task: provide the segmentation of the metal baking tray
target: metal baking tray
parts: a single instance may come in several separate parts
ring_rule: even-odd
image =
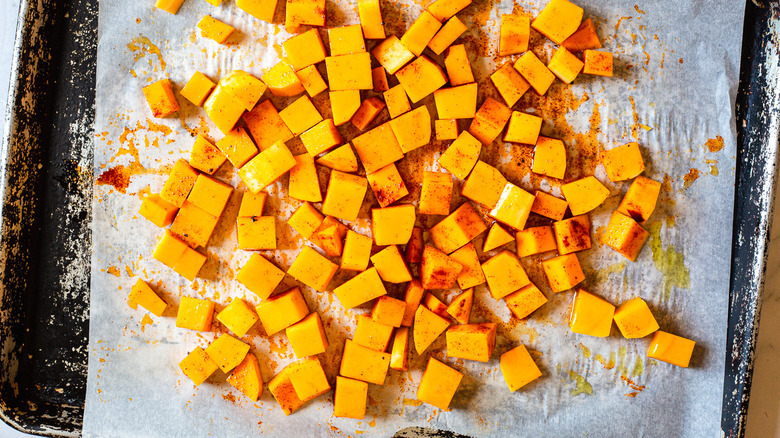
[[[93,138],[98,0],[23,0],[17,31],[5,131],[0,150],[0,190],[2,194],[0,234],[0,419],[23,432],[51,436],[79,436],[84,412],[88,346]],[[722,421],[725,437],[744,436],[759,318],[773,198],[780,113],[780,8],[778,2],[747,0],[743,37],[740,85],[736,99],[737,141],[738,147],[728,333]],[[450,433],[422,429],[401,431],[397,436],[457,436]]]

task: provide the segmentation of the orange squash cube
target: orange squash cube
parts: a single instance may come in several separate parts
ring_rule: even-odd
[[[429,43],[442,26],[442,23],[438,20],[427,10],[423,10],[400,39],[401,43],[409,49],[416,56],[420,56]]]
[[[267,299],[281,282],[284,277],[285,273],[258,253],[254,253],[236,275],[236,279],[263,300]]]
[[[238,214],[238,217],[243,217],[262,216],[265,204],[268,194],[264,192],[261,192],[257,194],[253,194],[249,192],[243,192],[242,198]]]
[[[610,52],[591,50],[585,50],[583,53],[583,60],[584,64],[582,72],[585,74],[589,74],[610,77],[613,75],[613,54]]]
[[[460,119],[473,118],[476,113],[477,94],[478,88],[475,82],[470,84],[448,88],[444,88],[434,91],[434,98],[439,119]]]
[[[530,87],[530,85],[512,65],[508,62],[490,76],[492,82],[508,106],[511,107],[521,98]]]
[[[659,326],[656,320],[646,302],[641,297],[636,297],[623,303],[615,310],[614,317],[615,323],[623,336],[628,339],[642,338],[658,330]]]
[[[175,163],[167,180],[160,192],[160,197],[167,202],[177,207],[181,208],[186,200],[198,176],[198,172],[189,165],[186,160],[180,159]]]
[[[615,310],[615,306],[603,299],[580,288],[576,293],[573,302],[569,322],[569,326],[572,332],[597,337],[607,337],[610,333]]]
[[[450,207],[453,183],[451,175],[447,173],[423,171],[423,180],[419,204],[419,213],[429,215],[447,215],[450,211]]]
[[[359,16],[364,38],[369,39],[384,39],[386,35],[384,27],[384,23],[382,15],[380,1],[378,0],[358,0],[357,3]]]
[[[298,287],[294,288],[264,300],[261,304],[256,307],[256,313],[268,336],[272,335],[291,326],[301,320],[309,314],[308,307]]]
[[[689,364],[695,344],[693,340],[688,339],[665,332],[659,330],[655,332],[647,353],[649,358],[660,360],[677,366],[687,368]]]
[[[351,119],[353,126],[362,131],[376,118],[385,106],[384,102],[377,97],[371,97],[363,101],[363,102]]]
[[[519,319],[524,319],[543,305],[549,300],[546,297],[538,288],[535,284],[530,283],[517,291],[504,297],[504,300],[512,314]]]
[[[489,209],[495,207],[507,182],[506,178],[502,175],[500,171],[482,161],[477,162],[464,184],[461,191],[461,195]]]
[[[227,383],[234,387],[246,395],[251,401],[257,401],[263,393],[263,382],[258,359],[256,355],[252,353],[248,353],[243,360],[231,373],[226,379]]]
[[[440,21],[445,21],[459,12],[471,3],[471,0],[435,0],[427,6],[427,10],[436,18]]]
[[[167,303],[155,293],[145,281],[139,278],[132,288],[127,300],[128,306],[135,310],[139,304],[151,313],[157,316],[162,316],[167,307]]]
[[[507,182],[497,202],[489,214],[498,221],[515,229],[520,230],[525,229],[525,224],[530,213],[535,197],[521,188],[511,183]]]
[[[508,250],[505,250],[483,263],[482,267],[490,292],[494,299],[498,300],[512,293],[529,284],[530,280],[527,275],[524,268],[515,254]]]
[[[279,112],[279,116],[284,122],[293,134],[298,135],[308,130],[323,120],[322,116],[313,104],[311,100],[308,96],[304,95]]]
[[[202,106],[212,91],[217,85],[202,73],[196,71],[191,77],[184,87],[181,89],[180,94],[196,106]]]
[[[272,94],[279,97],[291,97],[303,93],[305,89],[300,79],[292,66],[286,58],[282,60],[266,71],[262,77],[263,82],[267,85]]]
[[[337,171],[332,171],[325,199],[322,205],[322,210],[324,214],[332,216],[349,221],[354,221],[356,220],[368,187],[367,179],[362,177]]]
[[[287,272],[289,275],[315,290],[323,293],[338,269],[338,265],[336,265],[309,246],[304,246]]]
[[[378,246],[397,245],[403,245],[407,243],[411,237],[416,219],[415,207],[411,204],[402,204],[384,208],[374,208],[371,210],[372,218],[372,230],[374,241]]]
[[[443,252],[431,246],[425,246],[420,269],[420,278],[424,289],[449,289],[453,287],[462,269],[462,265]]]
[[[533,52],[529,51],[524,54],[515,62],[514,67],[533,88],[540,95],[544,95],[552,84],[555,79],[555,75],[551,72]]]
[[[380,296],[375,302],[371,314],[372,320],[387,326],[400,327],[403,320],[406,307],[406,303],[398,299],[387,296]]]
[[[220,44],[224,44],[226,41],[232,34],[235,30],[235,28],[227,24],[208,15],[206,15],[198,22],[197,26],[201,31],[202,36],[213,40]]]
[[[292,384],[290,377],[290,367],[285,367],[275,376],[268,382],[268,389],[279,404],[285,415],[289,415],[301,407],[304,403],[298,396]]]
[[[313,312],[298,322],[286,328],[286,335],[297,357],[302,358],[323,353],[327,350],[329,343],[320,317],[317,312]]]
[[[334,293],[338,298],[344,308],[349,309],[360,305],[379,297],[388,294],[376,268],[372,267],[360,273],[334,289]]]
[[[633,262],[637,260],[636,259],[650,234],[633,219],[619,212],[615,211],[612,215],[602,238],[602,242]]]
[[[176,216],[170,228],[170,231],[187,243],[190,247],[195,248],[199,246],[205,247],[208,243],[218,222],[218,217],[214,216],[190,202],[185,201]]]
[[[555,76],[563,82],[568,84],[572,83],[583,68],[583,62],[564,47],[559,47],[553,55],[547,67]]]
[[[315,27],[305,32],[290,38],[282,44],[286,53],[286,58],[295,71],[300,70],[308,66],[324,61],[326,57],[326,51],[319,32]]]
[[[232,130],[245,111],[243,104],[235,95],[224,87],[217,86],[205,101],[203,107],[210,120],[214,123],[221,132],[226,134]]]
[[[411,326],[414,320],[417,309],[420,305],[423,296],[425,292],[419,279],[416,278],[407,284],[404,295],[405,309],[404,316],[401,325],[407,327]]]
[[[159,261],[168,267],[173,269],[176,264],[181,258],[185,251],[189,248],[186,243],[175,236],[169,230],[165,230],[163,236],[159,241],[153,253],[153,258]]]
[[[457,86],[469,83],[474,82],[474,78],[470,62],[467,53],[463,44],[460,44],[449,47],[446,52],[444,61],[447,75],[452,86]]]
[[[411,106],[405,91],[403,87],[399,84],[382,93],[391,118],[395,118],[411,110]]]
[[[631,218],[640,223],[646,222],[654,210],[661,188],[661,183],[639,175],[632,183],[617,210],[619,212]]]
[[[373,82],[371,72],[371,65],[370,54],[366,52],[360,52],[353,54],[327,57],[325,60],[330,89],[335,91],[342,90],[369,90],[373,89]]]
[[[603,152],[602,161],[608,177],[613,182],[626,180],[634,178],[638,176],[644,171],[645,167],[640,148],[637,142],[632,142]]]
[[[304,201],[315,202],[321,202],[322,198],[317,170],[311,155],[305,153],[293,157],[296,161],[296,165],[290,169],[288,195],[292,198]]]
[[[443,317],[438,315],[431,310],[421,304],[415,312],[413,328],[413,338],[416,352],[420,355],[445,331],[450,324],[448,320]]]
[[[521,258],[536,254],[552,251],[556,250],[556,239],[552,227],[548,226],[535,227],[527,228],[516,233],[517,256]]]
[[[239,169],[258,154],[258,149],[243,127],[239,126],[226,134],[222,139],[217,142],[216,146],[234,166]]]
[[[562,185],[561,190],[569,205],[572,215],[580,215],[591,211],[603,203],[609,196],[609,189],[602,184],[593,176],[589,176],[584,178]]]
[[[317,159],[316,163],[334,170],[350,173],[358,171],[357,157],[349,144],[345,144],[331,151]]]
[[[390,36],[376,45],[372,50],[371,53],[377,60],[382,67],[384,67],[388,74],[394,74],[398,71],[413,59],[415,55],[395,36]]]
[[[474,292],[473,288],[469,288],[453,299],[449,305],[448,305],[446,310],[449,315],[458,322],[462,324],[468,324],[473,301]]]
[[[297,163],[294,157],[284,143],[280,141],[261,152],[244,165],[238,172],[241,179],[252,193],[258,193],[266,187],[272,184],[296,165]]]
[[[420,263],[422,260],[422,254],[424,247],[424,242],[423,229],[419,227],[414,227],[409,240],[407,243],[405,251],[405,260],[409,263]]]
[[[399,327],[396,331],[391,349],[391,355],[390,368],[401,371],[408,371],[409,341],[409,327]]]
[[[495,99],[488,97],[477,112],[469,128],[471,134],[485,145],[492,143],[500,134],[509,120],[512,112],[510,108]]]
[[[476,138],[469,131],[464,131],[458,137],[447,149],[444,153],[439,156],[438,162],[440,166],[462,180],[466,179],[469,174],[478,161],[482,148],[482,142]]]
[[[554,220],[562,220],[568,207],[568,203],[564,200],[541,191],[536,191],[534,202],[531,209],[532,212]]]
[[[591,18],[586,18],[575,32],[562,43],[562,46],[572,52],[580,52],[585,50],[602,48],[595,27]]]
[[[215,306],[214,302],[207,299],[200,299],[183,296],[180,301],[176,319],[176,327],[199,331],[210,331]]]
[[[339,374],[346,377],[379,385],[383,385],[385,380],[390,361],[390,354],[374,350],[360,345],[352,340],[346,339],[344,347],[341,361]]]
[[[334,417],[351,418],[361,420],[365,417],[365,413],[367,400],[368,383],[340,376],[336,376],[336,385],[334,399]]]
[[[245,110],[250,111],[252,110],[268,88],[261,80],[242,70],[233,70],[226,76],[220,79],[217,88],[224,89],[233,95],[243,106]]]
[[[358,315],[356,328],[353,341],[357,344],[372,350],[383,352],[387,349],[394,330],[393,326],[386,325],[375,321],[368,314]]]
[[[533,28],[557,44],[561,44],[579,28],[583,15],[583,9],[567,0],[551,0],[537,16],[531,24]]]
[[[438,55],[440,55],[467,30],[467,26],[456,16],[454,16],[447,21],[430,41],[427,46]]]
[[[179,367],[186,376],[191,379],[196,386],[201,384],[207,380],[218,368],[217,364],[212,361],[201,347],[197,347],[192,351],[179,363]]]
[[[362,28],[359,23],[354,25],[330,28],[328,32],[331,56],[336,56],[357,53],[366,51]]]
[[[511,391],[513,392],[542,376],[541,372],[524,345],[520,345],[502,354],[500,361],[500,368],[506,383]]]
[[[588,216],[584,214],[556,222],[553,225],[558,252],[561,255],[573,253],[591,248],[591,239],[590,235],[591,227],[590,220]]]
[[[490,228],[483,244],[483,254],[510,243],[516,239],[514,237],[496,222],[490,227]]]
[[[517,111],[513,111],[505,134],[503,140],[509,142],[527,144],[537,144],[538,141],[543,119],[540,117]]]
[[[243,337],[259,319],[254,311],[242,298],[234,298],[232,302],[217,314],[216,319],[231,331],[235,333],[239,337]]]
[[[447,311],[447,305],[445,304],[435,296],[429,292],[424,295],[422,302],[422,305],[437,315],[449,321],[450,320],[450,316]]]
[[[222,334],[205,349],[206,354],[215,362],[224,373],[228,373],[240,364],[246,356],[249,351],[250,346],[228,334]]]
[[[186,248],[185,249],[182,255],[173,267],[174,271],[191,281],[193,281],[207,260],[207,256],[194,249]]]
[[[415,109],[399,116],[393,119],[388,122],[396,139],[402,153],[407,153],[426,145],[429,144],[432,135],[431,124],[431,117],[427,106],[423,105]]]
[[[212,175],[218,170],[227,159],[225,155],[215,146],[202,136],[198,135],[192,149],[189,162],[192,167],[207,174]]]
[[[157,226],[162,228],[166,227],[172,223],[178,211],[178,207],[164,200],[157,194],[151,194],[144,198],[138,213],[147,219]]]
[[[380,206],[385,207],[408,195],[408,191],[395,165],[392,163],[374,172],[367,174],[367,180]]]
[[[314,232],[318,229],[324,220],[324,216],[313,206],[309,202],[304,202],[290,217],[287,222],[295,230],[305,238],[309,239]]]
[[[277,0],[236,0],[236,6],[240,9],[258,19],[272,24],[277,4]]]
[[[371,262],[385,282],[392,283],[404,283],[412,280],[412,276],[397,246],[391,245],[376,253],[370,257]]]
[[[335,124],[333,119],[325,119],[320,122],[299,136],[309,154],[313,157],[325,152],[342,143],[342,138]]]
[[[253,110],[246,113],[243,118],[244,121],[259,149],[263,151],[269,148],[278,142],[286,142],[294,137],[293,133],[289,129],[270,100],[265,100],[256,106]],[[233,164],[240,164],[235,167],[241,168],[243,165],[239,161]],[[224,150],[223,151],[230,160],[230,155]]]
[[[584,280],[584,275],[576,254],[575,253],[555,257],[542,261],[542,266],[551,289],[555,293],[561,292],[572,288]]]
[[[237,232],[238,248],[244,250],[272,250],[277,248],[276,233],[276,218],[273,216],[251,216],[247,217],[237,217]]]
[[[458,124],[456,119],[442,119],[434,121],[435,135],[436,140],[441,141],[451,140],[455,140],[458,136],[459,132]]]
[[[353,139],[353,145],[366,171],[370,173],[374,172],[390,164],[403,158],[403,154],[393,131],[389,123],[385,123]]]
[[[347,227],[333,217],[327,216],[323,221],[319,227],[310,238],[310,241],[322,249],[328,257],[338,257],[342,255],[344,240],[348,231]]]
[[[340,268],[343,270],[350,270],[363,271],[367,268],[370,257],[373,241],[371,237],[368,237],[348,229],[344,245]]]
[[[330,92],[330,101],[334,125],[340,126],[350,121],[360,107],[360,90],[338,90]],[[335,137],[336,132],[332,135]]]
[[[480,323],[478,324],[462,324],[451,327],[446,331],[447,353],[448,357],[453,357],[482,362],[488,362],[495,347],[496,323]]]
[[[527,51],[530,38],[530,18],[521,15],[511,14],[502,14],[501,19],[498,56],[506,56],[521,53]]]
[[[470,242],[487,229],[479,214],[469,202],[465,202],[452,213],[429,230],[432,239],[435,246],[446,253],[451,253]]]
[[[396,77],[407,93],[412,103],[416,103],[440,88],[447,83],[447,77],[440,66],[425,55],[421,55],[396,72]]]
[[[296,73],[307,94],[311,97],[315,96],[328,89],[328,87],[318,69],[316,65],[312,65],[296,72]]]
[[[421,379],[417,392],[417,399],[439,408],[446,411],[464,375],[458,371],[431,357]]]
[[[197,178],[186,200],[202,209],[211,215],[216,217],[220,217],[233,191],[233,187],[205,175],[201,174]]]
[[[325,0],[287,0],[286,6],[285,29],[289,32],[296,33],[301,25],[321,26],[325,26],[326,18],[326,4]]]

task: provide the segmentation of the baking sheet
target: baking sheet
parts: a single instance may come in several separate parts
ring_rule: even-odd
[[[571,334],[565,324],[572,292],[550,295],[550,302],[524,323],[510,318],[505,306],[492,300],[484,286],[477,288],[472,321],[491,320],[501,323],[492,362],[484,364],[445,358],[442,338],[434,344],[432,354],[466,373],[449,413],[415,402],[415,389],[427,358],[413,355],[409,374],[391,371],[384,387],[370,385],[368,413],[364,421],[332,418],[332,393],[317,399],[287,418],[267,391],[258,403],[250,403],[218,375],[196,389],[176,365],[196,345],[207,345],[218,333],[197,333],[175,328],[173,315],[180,295],[205,296],[218,301],[218,310],[237,295],[256,302],[253,295],[232,279],[250,254],[235,249],[234,221],[240,196],[235,193],[208,249],[211,259],[195,283],[182,279],[150,257],[160,230],[136,214],[143,194],[159,191],[174,160],[188,156],[196,132],[215,140],[221,138],[200,110],[179,99],[183,109],[174,119],[152,119],[140,87],[166,76],[181,87],[196,69],[215,79],[238,67],[258,75],[277,61],[287,35],[282,26],[260,23],[230,4],[217,8],[196,0],[187,1],[176,17],[154,10],[145,2],[101,1],[98,59],[92,285],[89,376],[84,428],[85,436],[227,435],[257,433],[279,435],[293,430],[315,436],[368,433],[389,435],[406,426],[427,426],[478,436],[554,435],[709,436],[719,433],[725,343],[732,220],[735,148],[733,105],[736,92],[743,7],[730,1],[631,5],[623,2],[579,2],[596,22],[606,50],[616,52],[615,78],[580,77],[571,88],[557,83],[545,98],[534,98],[532,91],[515,109],[535,108],[546,120],[542,133],[566,139],[571,157],[567,179],[592,172],[613,191],[611,198],[592,215],[595,247],[579,256],[588,276],[584,287],[616,303],[638,295],[648,301],[663,329],[698,341],[689,370],[646,359],[647,340],[623,340],[615,328],[606,340]],[[647,225],[652,237],[635,264],[595,243],[629,184],[609,184],[601,167],[594,167],[599,150],[638,140],[648,165],[645,175],[665,182],[658,208]],[[499,15],[517,8],[536,14],[542,5],[478,2],[460,14],[471,30],[465,37],[483,94],[494,94],[487,75],[494,70]],[[321,358],[331,379],[335,376],[344,337],[351,336],[355,312],[345,313],[335,297],[304,288],[309,307],[325,315],[331,346]],[[533,350],[544,377],[513,394],[506,389],[498,367],[498,356],[521,342]],[[499,167],[508,179],[528,189],[540,187],[557,192],[557,187],[526,173],[531,148],[495,144],[484,150],[482,159]],[[284,222],[298,202],[278,199],[285,192],[284,179],[271,188],[270,214],[277,215],[282,250],[273,255],[278,265],[288,268],[301,241]],[[147,319],[124,304],[130,288],[138,276],[154,284],[174,306],[164,317]],[[295,358],[282,333],[268,338],[256,327],[247,337],[261,359],[265,381]],[[225,20],[241,31],[225,47],[197,35],[194,25],[206,13]],[[401,168],[415,200],[420,167],[436,169],[435,157],[446,145],[434,144],[408,157]],[[420,4],[386,5],[387,28],[399,35],[421,9]],[[352,4],[328,3],[329,25],[357,23]],[[534,282],[547,286],[536,257],[522,260]],[[226,165],[217,176],[244,190],[233,169]],[[537,34],[531,45],[546,60],[549,49]],[[354,228],[365,227],[367,206]]]

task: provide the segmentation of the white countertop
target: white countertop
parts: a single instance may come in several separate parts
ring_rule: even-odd
[[[774,216],[775,225],[772,229],[772,241],[767,268],[766,283],[756,358],[752,394],[748,418],[747,437],[751,438],[780,437],[780,375],[777,371],[777,364],[780,360],[780,221],[777,209]],[[7,95],[11,61],[19,0],[2,0],[0,4],[0,96]],[[17,438],[29,436],[18,432],[0,421],[0,438]],[[0,139],[3,135],[4,127],[0,122]]]

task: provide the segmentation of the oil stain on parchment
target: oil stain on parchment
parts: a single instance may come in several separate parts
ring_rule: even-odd
[[[685,265],[685,256],[681,251],[677,251],[672,243],[667,245],[666,249],[663,248],[660,236],[660,231],[662,222],[658,221],[652,224],[648,227],[649,235],[649,245],[652,251],[652,256],[655,267],[663,276],[662,283],[662,297],[665,302],[671,297],[672,288],[687,289],[690,287],[690,271]]]
[[[593,389],[591,384],[581,375],[575,372],[570,370],[568,374],[569,374],[569,379],[575,383],[575,387],[570,390],[570,395],[575,396],[582,394],[593,395]]]
[[[127,48],[133,53],[134,60],[137,61],[148,54],[156,56],[159,61],[160,67],[161,70],[165,70],[167,65],[162,56],[160,49],[154,44],[151,41],[148,37],[143,36],[133,37],[130,43],[127,44]],[[150,67],[152,67],[153,71],[157,71],[157,67],[153,66],[150,60]]]

